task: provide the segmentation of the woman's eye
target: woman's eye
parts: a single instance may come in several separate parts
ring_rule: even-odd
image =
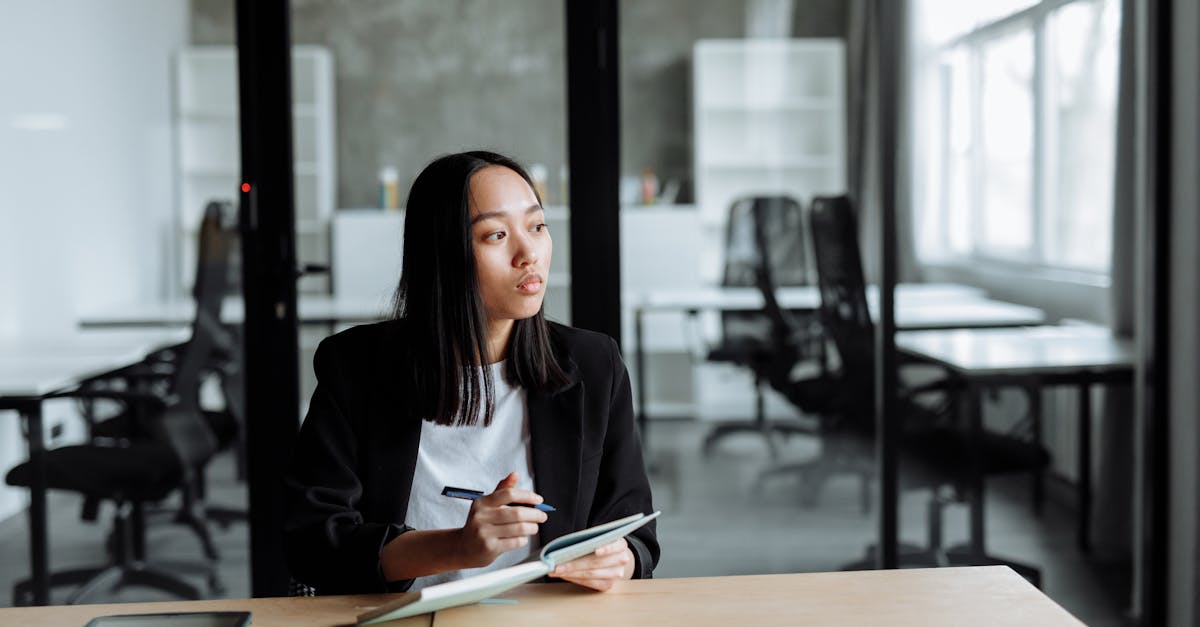
[[[485,238],[485,240],[490,241],[498,241],[506,236],[503,231],[498,231],[488,234]]]
[[[548,226],[544,223],[539,223],[533,227],[532,232],[542,232],[547,230]]]

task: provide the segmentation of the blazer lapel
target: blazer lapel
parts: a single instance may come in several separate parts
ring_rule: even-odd
[[[579,527],[579,518],[586,519],[587,512],[579,512],[577,503],[581,466],[582,446],[583,386],[577,382],[556,393],[529,391],[527,397],[530,424],[533,470],[536,491],[543,496],[545,502],[555,507],[557,511],[548,513],[548,521],[540,526],[539,535],[542,545]]]
[[[370,495],[381,508],[387,509],[388,520],[401,522],[405,520],[416,462],[423,422],[409,413],[406,397],[411,393],[401,383],[404,371],[402,357],[406,342],[402,335],[403,328],[393,321],[388,329],[387,340],[376,349],[374,375],[376,379],[371,389],[374,397],[368,405],[373,415],[365,424],[372,429],[366,441],[373,451],[365,458],[375,460],[375,467],[370,469],[377,480],[369,482],[374,492]],[[399,478],[410,478],[406,482]]]

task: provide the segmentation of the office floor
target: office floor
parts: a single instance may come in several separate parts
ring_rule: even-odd
[[[797,483],[785,477],[768,484],[760,495],[751,490],[756,475],[766,462],[765,446],[752,435],[729,437],[707,460],[699,452],[706,425],[685,421],[654,422],[649,435],[656,503],[664,511],[658,528],[664,555],[656,576],[667,577],[836,570],[849,561],[860,559],[875,530],[875,518],[860,511],[858,479],[848,476],[836,478],[827,483],[815,508],[796,506]],[[988,490],[988,548],[995,554],[1042,566],[1045,592],[1089,625],[1122,625],[1128,586],[1128,568],[1095,566],[1075,549],[1074,513],[1049,501],[1041,518],[1031,516],[1025,477],[989,481]],[[111,510],[104,510],[98,523],[80,522],[78,497],[52,493],[50,500],[51,568],[97,564],[105,559],[100,539],[106,531]],[[226,597],[249,596],[247,532],[244,524],[214,530],[221,556],[220,570]],[[0,522],[0,605],[11,604],[11,583],[28,575],[27,530],[23,515]],[[201,553],[194,537],[181,528],[152,528],[147,553],[153,558],[177,561],[196,560]],[[216,504],[236,505],[244,499],[244,490],[234,479],[232,460],[223,456],[210,471],[211,498]],[[903,494],[900,531],[903,539],[921,545],[925,533],[926,493]],[[966,519],[964,507],[951,507],[945,516],[947,544],[965,539]],[[168,596],[149,590],[133,588],[106,597],[99,593],[88,602],[166,600]],[[798,436],[781,446],[781,458],[801,458],[814,452],[816,444]],[[53,598],[61,603],[70,591],[58,590]]]

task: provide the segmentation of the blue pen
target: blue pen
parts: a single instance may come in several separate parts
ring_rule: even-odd
[[[476,490],[446,486],[441,493],[444,496],[469,500],[474,500],[484,495],[484,492]],[[544,503],[535,504],[519,503],[513,503],[509,505],[518,506],[531,507],[546,512],[551,512],[556,511],[554,507]]]

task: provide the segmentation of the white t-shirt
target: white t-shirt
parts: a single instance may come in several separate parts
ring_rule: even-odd
[[[529,422],[525,389],[510,386],[503,378],[504,361],[485,367],[494,384],[495,402],[492,425],[483,427],[482,412],[476,426],[445,426],[423,420],[417,458],[407,511],[406,524],[413,529],[424,530],[462,528],[472,501],[441,496],[442,487],[449,486],[492,492],[499,481],[514,470],[520,474],[519,488],[533,490]],[[415,579],[412,590],[521,563],[540,549],[536,534],[526,546],[503,554],[488,566],[441,573]]]

